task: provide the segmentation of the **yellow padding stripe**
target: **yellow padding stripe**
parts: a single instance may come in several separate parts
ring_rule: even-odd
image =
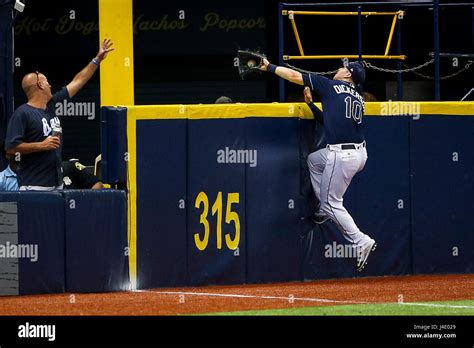
[[[99,0],[99,26],[100,40],[107,38],[112,40],[115,50],[109,54],[106,60],[101,64],[100,73],[100,81],[101,105],[113,105],[119,103],[134,105],[134,65],[133,34],[133,9],[132,0]]]
[[[127,158],[128,172],[127,170],[128,188],[128,216],[129,232],[128,230],[129,238],[129,270],[132,289],[137,289],[137,204],[136,167],[136,116],[133,109],[131,107],[127,112],[127,143],[128,149]]]
[[[236,118],[259,117],[278,117],[285,118],[292,117],[310,119],[313,117],[311,112],[305,103],[283,103],[261,104],[247,104],[238,103],[234,104],[227,104],[177,105],[138,106],[127,106],[128,110],[132,110],[137,120],[158,119],[215,119]]]
[[[366,104],[365,115],[370,116],[383,116],[406,115],[453,115],[474,116],[474,102],[368,102]]]
[[[158,105],[136,106],[127,106],[129,118],[132,113],[136,120],[167,119],[217,119],[234,118],[265,117],[296,118],[309,119],[313,118],[311,111],[305,103],[293,103],[249,104],[238,103],[234,104],[211,104],[189,105]],[[474,102],[367,102],[365,112],[365,116],[423,115],[453,115],[474,116]],[[321,103],[316,103],[317,106],[321,108]]]

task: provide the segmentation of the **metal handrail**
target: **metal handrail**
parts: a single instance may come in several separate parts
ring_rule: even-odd
[[[327,7],[332,6],[336,7],[341,6],[383,6],[406,7],[434,7],[433,1],[428,1],[426,2],[409,3],[405,2],[358,2],[336,3],[281,3],[283,7],[291,6],[292,7]],[[470,3],[440,3],[439,6],[442,7],[462,7],[464,6],[469,7],[474,6],[474,2]]]
[[[394,2],[370,2],[366,1],[356,2],[332,3],[293,3],[279,2],[278,9],[280,14],[289,9],[319,8],[326,7],[334,8],[347,7],[358,8],[358,12],[349,12],[353,15],[357,14],[359,17],[359,31],[360,31],[360,20],[362,13],[361,6],[391,8],[395,7],[399,10],[405,8],[418,8],[429,7],[433,8],[434,32],[434,46],[435,88],[435,100],[440,100],[440,58],[450,56],[450,54],[440,53],[439,42],[439,7],[471,7],[474,17],[474,2],[466,3],[443,3],[437,0],[423,2],[409,3],[400,1]],[[307,59],[301,45],[299,45],[301,55],[305,58],[294,56],[283,56],[284,45],[283,34],[283,16],[279,17],[279,60],[280,64],[284,64],[284,60],[291,59]],[[397,33],[398,38],[397,43],[397,52],[400,56],[401,44],[401,26],[398,24]],[[400,97],[403,93],[402,77],[399,73],[397,78],[398,94]],[[279,84],[280,94],[280,101],[284,100],[284,81],[280,80]],[[362,60],[361,45],[361,31],[359,33],[359,54],[358,59]],[[322,14],[326,11],[311,11],[318,14]],[[393,30],[395,27],[392,21],[391,36],[393,36]],[[401,68],[401,60],[397,64],[399,71]],[[384,58],[387,57],[387,48],[389,44],[386,48]],[[460,53],[459,57],[465,56]],[[292,25],[295,26],[294,20]],[[474,32],[474,24],[473,26],[473,34]]]

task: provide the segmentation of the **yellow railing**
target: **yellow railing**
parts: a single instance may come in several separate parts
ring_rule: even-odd
[[[341,58],[355,59],[359,58],[366,59],[391,59],[406,60],[406,55],[388,55],[392,43],[393,35],[396,25],[398,16],[403,17],[404,15],[404,11],[389,12],[342,12],[316,11],[302,11],[282,10],[282,16],[288,16],[291,23],[300,54],[299,56],[293,55],[284,55],[283,60],[314,59],[343,59]],[[359,14],[365,16],[377,15],[386,16],[393,16],[392,24],[386,46],[385,53],[382,55],[361,55],[361,56],[353,54],[349,55],[305,55],[295,20],[295,15],[312,15],[335,16],[354,16]]]

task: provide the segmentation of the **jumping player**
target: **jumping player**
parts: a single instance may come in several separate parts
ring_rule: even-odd
[[[357,62],[351,63],[339,69],[332,80],[315,74],[303,74],[295,70],[270,64],[268,60],[264,59],[260,70],[274,73],[280,77],[293,83],[305,86],[319,94],[322,100],[324,133],[327,146],[310,154],[307,159],[312,185],[316,196],[319,202],[319,209],[315,214],[315,219],[319,224],[331,219],[337,225],[343,236],[357,248],[357,261],[356,270],[362,271],[370,254],[376,247],[375,241],[367,235],[361,232],[348,212],[343,205],[343,197],[353,177],[364,168],[367,158],[366,144],[362,129],[362,121],[365,107],[362,95],[362,85],[365,79],[365,71],[362,65]],[[312,95],[306,91],[307,100],[312,99]]]

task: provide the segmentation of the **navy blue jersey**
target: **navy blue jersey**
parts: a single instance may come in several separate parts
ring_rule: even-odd
[[[307,103],[313,114],[315,119],[314,136],[315,151],[319,150],[326,147],[327,143],[324,131],[324,123],[323,112],[312,102],[308,102],[310,103]]]
[[[323,113],[325,141],[329,144],[356,143],[360,143],[365,141],[362,130],[362,123],[365,106],[363,98],[356,90],[353,85],[345,81],[331,80],[325,77],[314,74],[303,74],[304,85],[309,87],[321,96]]]
[[[45,110],[33,107],[27,104],[23,104],[15,111],[10,120],[8,125],[5,145],[5,150],[9,150],[22,143],[40,142],[52,134],[52,127],[60,126],[60,122],[55,112],[56,104],[70,98],[66,86],[58,92],[54,94],[52,99],[47,105],[47,109]],[[21,155],[21,159],[17,171],[19,186],[40,186],[49,187],[58,186],[62,183],[61,158],[61,147],[53,151],[44,151]]]

